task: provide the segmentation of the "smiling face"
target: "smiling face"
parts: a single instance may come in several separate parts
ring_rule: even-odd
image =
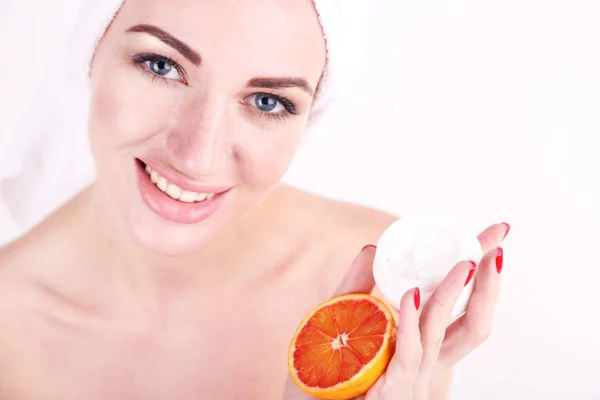
[[[316,88],[325,65],[325,42],[312,0],[255,0],[248,2],[229,0],[127,0],[96,49],[91,70],[92,94],[89,127],[90,141],[97,172],[97,187],[101,189],[103,206],[114,210],[135,242],[142,247],[160,254],[176,255],[186,253],[203,244],[218,231],[240,219],[259,204],[277,184],[291,163],[305,129]]]

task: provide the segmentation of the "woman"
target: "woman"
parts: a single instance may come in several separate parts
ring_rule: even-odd
[[[396,217],[373,210],[325,199],[285,186],[279,182],[297,149],[323,86],[322,75],[327,69],[327,47],[313,1],[196,1],[126,0],[95,50],[90,70],[91,96],[88,133],[96,170],[96,181],[0,254],[0,399],[286,399],[307,398],[287,381],[286,350],[295,328],[307,311],[334,293],[374,290],[370,268],[376,239]],[[407,291],[400,308],[398,351],[387,372],[366,396],[375,399],[444,399],[451,367],[480,343],[490,326],[503,258],[498,246],[508,231],[507,224],[494,224],[479,236],[485,255],[477,267],[477,284],[468,312],[447,330],[452,306],[472,269],[467,259],[453,268],[430,301],[418,311],[417,290]]]

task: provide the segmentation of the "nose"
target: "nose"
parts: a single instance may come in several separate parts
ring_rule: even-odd
[[[199,178],[214,175],[222,169],[225,164],[227,156],[225,117],[226,111],[226,105],[224,100],[206,96],[180,108],[176,113],[174,127],[168,134],[166,144],[172,166],[192,177]]]

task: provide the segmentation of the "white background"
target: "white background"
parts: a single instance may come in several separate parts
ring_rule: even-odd
[[[311,138],[290,171],[286,180],[316,192],[389,210],[399,215],[428,210],[444,211],[458,216],[478,230],[490,223],[506,220],[514,226],[505,244],[504,280],[492,337],[458,367],[452,399],[600,399],[600,245],[600,157],[600,0],[432,0],[428,1],[378,0],[367,59],[358,84],[330,115],[326,125]],[[69,1],[0,0],[0,26],[9,31],[1,36],[0,127],[2,134],[9,133],[44,64],[57,37],[65,34],[67,23],[74,13]],[[0,235],[10,237],[10,221],[0,212]]]

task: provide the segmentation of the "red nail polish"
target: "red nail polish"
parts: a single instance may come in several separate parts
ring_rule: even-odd
[[[500,246],[497,250],[498,250],[498,254],[497,254],[495,262],[496,262],[496,268],[498,273],[500,273],[503,267],[503,250]]]
[[[420,304],[420,291],[418,287],[415,289],[413,294],[415,306],[416,310],[419,310]]]
[[[501,224],[505,225],[506,229],[503,239],[504,240],[508,234],[511,228],[511,227],[508,223],[504,222]]]
[[[369,245],[365,245],[362,249],[361,251],[363,251],[368,248],[372,248],[376,249],[376,246],[371,244],[367,244]]]
[[[472,266],[469,272],[465,283],[464,286],[468,285],[469,283],[472,279],[473,278],[476,267],[476,263],[472,261],[469,262],[473,265]]]

